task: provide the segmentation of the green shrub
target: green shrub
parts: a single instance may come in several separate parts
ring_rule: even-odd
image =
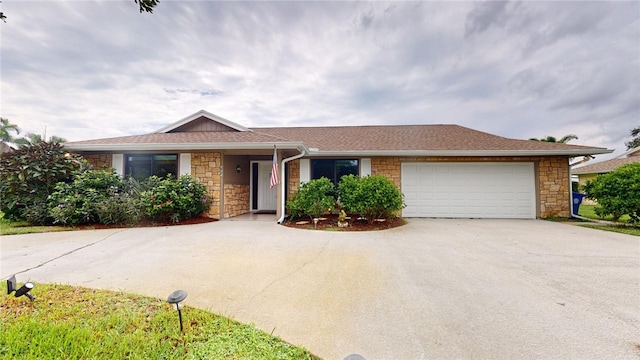
[[[584,185],[583,190],[588,198],[598,201],[598,205],[595,209],[596,214],[601,217],[612,215],[615,220],[626,214],[630,216],[630,221],[635,223],[640,222],[640,163],[632,163],[620,167],[614,171],[606,174],[600,175],[594,179],[589,181]]]
[[[113,197],[117,197],[127,190],[125,184],[118,174],[104,170],[96,171],[90,170],[76,176],[72,183],[59,182],[56,186],[55,191],[48,197],[49,216],[53,219],[53,223],[75,225],[89,223],[100,223],[100,214],[99,210],[103,202],[111,202]],[[101,215],[105,216],[104,210]]]
[[[118,194],[105,199],[96,205],[96,211],[98,218],[98,222],[102,224],[134,224],[139,222],[142,218],[142,211],[138,198],[129,193],[125,193],[121,194]]]
[[[141,183],[142,190],[140,194],[140,202],[144,216],[155,221],[170,221],[177,222],[201,215],[210,208],[211,200],[207,193],[206,187],[191,176],[184,175],[177,179],[170,177],[161,179],[154,175]]]
[[[354,214],[359,215],[360,208],[358,207],[359,199],[362,198],[361,185],[361,177],[351,174],[342,177],[338,185],[338,202],[341,208],[349,214]]]
[[[6,218],[14,220],[27,220],[33,223],[45,223],[50,221],[46,209],[47,197],[53,192],[57,182],[68,182],[72,180],[73,176],[89,166],[84,159],[79,156],[66,153],[62,145],[58,143],[43,142],[35,145],[4,153],[0,157],[0,207],[0,211],[4,212]]]
[[[41,198],[33,197],[33,196],[28,199],[29,205],[21,208],[19,213],[20,213],[19,219],[26,221],[31,224],[51,224],[52,220],[48,212],[48,206],[46,197]]]
[[[302,183],[300,187],[292,199],[288,201],[287,208],[293,218],[304,216],[308,216],[311,218],[317,218],[330,212],[335,206],[335,186],[328,178],[322,177],[323,178],[311,180],[310,182]]]
[[[359,177],[352,175],[343,176],[338,186],[339,198],[340,203],[344,210],[349,213],[358,215],[367,219],[370,223],[379,218],[383,218],[388,219],[394,217],[404,206],[403,195],[394,183],[382,175]]]

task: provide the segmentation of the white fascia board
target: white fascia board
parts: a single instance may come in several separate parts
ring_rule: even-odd
[[[81,144],[77,145],[71,144],[65,144],[64,148],[68,150],[77,151],[112,151],[116,152],[135,151],[170,151],[181,150],[185,151],[198,150],[258,150],[273,149],[274,145],[277,149],[294,150],[306,149],[303,143],[281,142],[265,142],[261,143],[249,142],[235,142],[229,143],[212,142],[208,143],[161,143],[139,144]]]
[[[571,157],[589,155],[613,153],[612,149],[572,149],[570,150],[486,150],[482,151],[478,150],[413,150],[402,151],[400,150],[388,151],[319,151],[306,153],[310,157],[370,157],[375,156],[386,157],[390,156],[403,157],[430,156],[437,157],[447,156],[448,157],[460,156],[475,157],[484,157],[507,156],[511,157],[530,156],[567,156]]]
[[[211,113],[204,110],[201,110],[180,120],[162,128],[152,133],[166,133],[185,124],[197,119],[203,116],[229,127],[239,131],[253,131],[249,129],[231,121]]]

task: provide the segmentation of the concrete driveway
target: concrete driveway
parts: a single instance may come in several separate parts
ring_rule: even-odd
[[[2,237],[0,241],[2,280],[17,272],[18,281],[54,282],[140,293],[162,298],[178,288],[189,292],[186,304],[210,310],[249,323],[329,359],[340,359],[357,352],[368,359],[448,359],[457,358],[526,359],[612,359],[637,358],[640,349],[640,238],[557,223],[532,220],[410,220],[407,226],[384,231],[365,233],[345,233],[295,230],[279,226],[270,221],[228,221],[178,227],[83,231]]]

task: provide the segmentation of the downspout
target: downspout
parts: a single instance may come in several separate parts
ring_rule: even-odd
[[[303,147],[300,154],[295,155],[291,157],[281,160],[281,168],[280,166],[281,175],[280,179],[282,179],[281,184],[281,202],[280,206],[281,216],[276,223],[281,224],[286,216],[285,207],[285,193],[286,189],[285,182],[289,180],[285,178],[285,164],[290,161],[298,159],[302,157],[306,154],[305,148]]]
[[[588,221],[592,221],[593,220],[573,213],[573,201],[572,178],[572,171],[571,164],[569,164],[569,180],[570,200],[570,214],[572,218],[575,218]]]

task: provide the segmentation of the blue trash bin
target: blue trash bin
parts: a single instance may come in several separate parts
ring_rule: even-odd
[[[574,192],[572,192],[573,213],[574,214],[579,214],[579,208],[582,201],[585,196],[585,194]]]

